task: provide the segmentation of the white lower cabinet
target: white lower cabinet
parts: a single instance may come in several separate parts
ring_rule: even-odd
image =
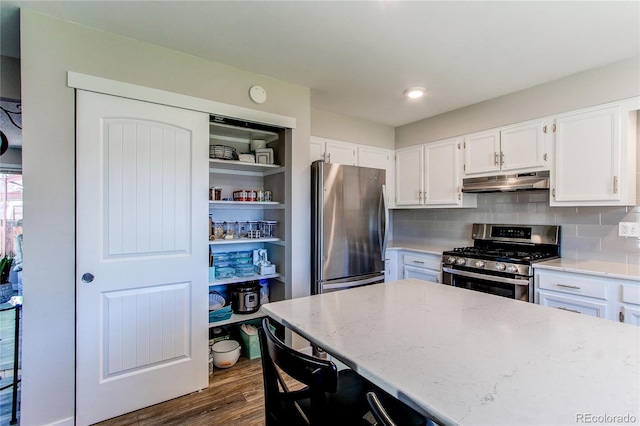
[[[618,320],[625,323],[637,325],[640,325],[640,284],[636,285],[626,284],[622,284],[619,286],[620,304],[618,312]]]
[[[601,318],[633,324],[640,325],[640,281],[612,278],[589,274],[542,269],[535,268],[535,302],[541,305]]]
[[[385,282],[395,281],[399,279],[398,272],[398,250],[387,250],[385,253]]]
[[[539,304],[545,306],[551,307],[575,313],[588,315],[601,318],[607,318],[607,308],[606,301],[598,301],[583,297],[565,294],[560,294],[555,292],[540,290],[539,293]]]
[[[400,255],[402,260],[402,279],[415,278],[438,283],[442,283],[441,273],[442,255],[430,254],[420,252],[404,251],[398,254]]]

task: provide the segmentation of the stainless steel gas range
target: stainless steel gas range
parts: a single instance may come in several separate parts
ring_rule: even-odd
[[[463,247],[443,252],[443,283],[459,287],[529,302],[533,302],[533,263],[560,257],[560,226],[550,225],[512,225],[490,224],[473,224],[472,231],[473,247]]]

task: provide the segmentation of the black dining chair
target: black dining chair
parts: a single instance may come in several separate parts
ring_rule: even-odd
[[[376,394],[373,392],[369,392],[365,395],[370,408],[372,414],[376,422],[375,426],[396,426],[396,424],[391,418],[382,405]]]
[[[363,418],[368,411],[365,393],[369,388],[369,383],[349,369],[338,372],[336,366],[333,362],[304,354],[289,347],[273,334],[268,325],[266,317],[258,331],[260,344],[264,383],[265,411],[266,426],[323,425],[358,425],[365,424]],[[303,385],[303,389],[291,390],[280,373],[279,369]]]

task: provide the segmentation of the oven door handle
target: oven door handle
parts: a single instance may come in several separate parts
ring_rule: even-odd
[[[481,274],[472,272],[457,270],[445,267],[443,267],[443,272],[449,273],[453,275],[466,276],[464,277],[475,278],[480,279],[486,281],[493,281],[502,283],[518,285],[527,286],[529,285],[529,279],[515,279],[502,277],[493,275]]]

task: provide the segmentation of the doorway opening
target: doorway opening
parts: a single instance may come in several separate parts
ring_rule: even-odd
[[[18,173],[0,173],[0,424],[18,424],[20,400],[19,384],[21,376],[21,331],[22,265],[23,192],[22,175]]]

